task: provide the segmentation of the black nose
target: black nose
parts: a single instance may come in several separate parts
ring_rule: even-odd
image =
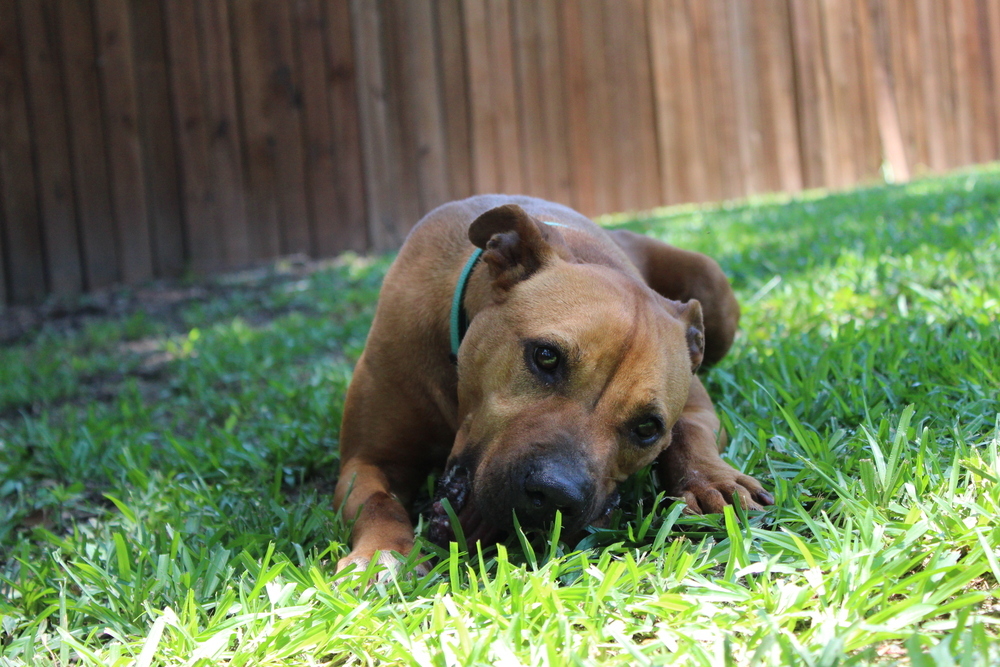
[[[583,521],[594,495],[594,485],[588,474],[582,461],[578,459],[560,458],[544,458],[535,460],[527,466],[523,479],[523,492],[516,508],[520,522],[533,527],[540,527],[550,522],[554,517],[556,510],[561,511],[565,524],[577,524]]]

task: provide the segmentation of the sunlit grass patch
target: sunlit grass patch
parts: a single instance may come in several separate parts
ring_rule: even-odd
[[[640,219],[610,221],[716,257],[732,277],[743,307],[742,331],[730,356],[704,376],[732,439],[726,457],[774,490],[778,505],[762,513],[688,517],[655,492],[655,475],[641,474],[629,484],[612,526],[573,544],[531,535],[473,554],[424,548],[403,570],[426,557],[431,573],[386,580],[376,570],[336,576],[333,563],[347,551],[348,528],[330,509],[342,399],[367,331],[387,259],[345,258],[321,270],[298,275],[232,276],[164,313],[97,318],[71,330],[43,329],[0,351],[0,660],[13,664],[530,664],[991,665],[1000,663],[1000,549],[1000,170],[991,166],[946,177],[835,194],[817,192],[660,211]]]

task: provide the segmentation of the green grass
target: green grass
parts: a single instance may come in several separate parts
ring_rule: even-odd
[[[575,544],[523,538],[481,553],[439,552],[430,575],[380,582],[371,570],[355,578],[335,575],[334,562],[347,551],[347,528],[330,509],[343,395],[372,317],[377,288],[390,260],[346,257],[320,271],[296,276],[280,270],[257,283],[230,281],[161,315],[96,316],[72,331],[50,327],[0,351],[0,664],[201,665],[424,664],[973,665],[1000,664],[1000,321],[1000,167],[991,166],[946,177],[842,193],[766,198],[714,207],[667,209],[647,218],[610,221],[716,257],[732,277],[744,308],[741,334],[731,355],[705,377],[732,438],[727,457],[774,489],[778,504],[764,513],[687,517],[653,492],[649,473],[631,482],[613,525]]]

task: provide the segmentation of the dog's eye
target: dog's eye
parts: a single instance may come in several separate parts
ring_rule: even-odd
[[[545,346],[540,346],[535,348],[533,358],[536,365],[539,369],[549,373],[554,373],[559,366],[560,360],[560,356],[557,350],[551,347]]]
[[[662,423],[657,417],[649,417],[644,419],[635,425],[632,430],[633,435],[641,444],[649,444],[658,439],[662,432]]]

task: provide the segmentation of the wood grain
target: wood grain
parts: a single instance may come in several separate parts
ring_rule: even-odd
[[[181,274],[186,262],[182,221],[177,144],[172,115],[172,107],[165,40],[165,29],[161,3],[157,0],[133,0],[130,4],[139,137],[141,145],[147,214],[153,251],[152,256],[155,274],[160,277],[175,277]]]
[[[121,278],[118,260],[118,240],[112,215],[111,198],[101,99],[95,64],[95,41],[93,16],[88,5],[77,0],[61,0],[59,4],[59,24],[70,143],[70,152],[84,264],[85,285],[88,290],[112,285]]]
[[[202,33],[201,68],[203,73],[205,126],[207,131],[209,167],[211,171],[213,197],[212,212],[218,232],[222,264],[230,269],[247,266],[251,257],[251,252],[247,218],[243,147],[241,140],[236,87],[234,72],[229,10],[226,2],[200,2],[198,6],[198,22]]]
[[[296,252],[325,257],[346,250],[397,249],[418,217],[444,201],[485,192],[530,193],[569,204],[590,215],[806,187],[843,188],[1000,158],[1000,3],[985,0],[523,0],[0,0],[0,258],[4,301],[26,302],[115,283],[232,269]]]
[[[467,197],[473,193],[469,125],[469,94],[466,63],[461,0],[435,0],[439,77],[441,89],[442,117],[447,155],[447,174],[450,197],[458,199]]]
[[[164,15],[168,61],[181,197],[181,207],[187,260],[196,272],[211,272],[224,268],[225,264],[213,202],[214,197],[203,91],[203,77],[198,36],[197,3],[193,0],[171,0]]]
[[[369,248],[369,232],[366,217],[365,192],[360,130],[357,79],[352,36],[349,0],[332,0],[325,5],[326,30],[325,41],[332,129],[335,201],[334,217],[331,221],[317,220],[317,228],[329,228],[329,232],[317,234],[318,253],[323,256],[331,256],[343,250],[363,251]]]
[[[153,275],[152,251],[147,213],[141,142],[139,135],[138,111],[135,72],[131,47],[132,41],[129,8],[126,0],[96,0],[95,7],[99,70],[111,190],[111,200],[118,240],[121,278],[124,282],[135,283],[150,279]]]
[[[309,226],[300,107],[300,84],[292,53],[291,19],[288,4],[263,0],[242,0],[233,7],[236,45],[248,182],[248,203],[251,258],[261,259],[289,253],[310,253],[312,245]]]
[[[435,14],[432,0],[406,0],[400,4],[400,44],[402,48],[402,105],[404,120],[408,127],[412,143],[409,149],[415,156],[413,167],[418,188],[419,210],[409,223],[414,224],[420,216],[451,199],[450,193],[441,90],[436,54],[439,49],[435,29]]]
[[[63,74],[60,44],[58,6],[54,0],[20,2],[21,34],[24,51],[29,116],[31,121],[40,215],[42,224],[48,290],[57,295],[72,294],[81,291],[84,286],[83,272],[77,233],[76,213],[68,131],[66,98],[63,91]]]
[[[0,218],[3,222],[0,241],[5,247],[0,252],[0,275],[10,278],[2,281],[4,294],[0,297],[0,307],[8,300],[14,303],[28,303],[39,300],[46,294],[44,254],[41,232],[41,220],[35,180],[35,164],[31,146],[32,128],[29,121],[27,90],[24,74],[24,53],[18,29],[18,10],[16,0],[0,0],[0,205]]]

